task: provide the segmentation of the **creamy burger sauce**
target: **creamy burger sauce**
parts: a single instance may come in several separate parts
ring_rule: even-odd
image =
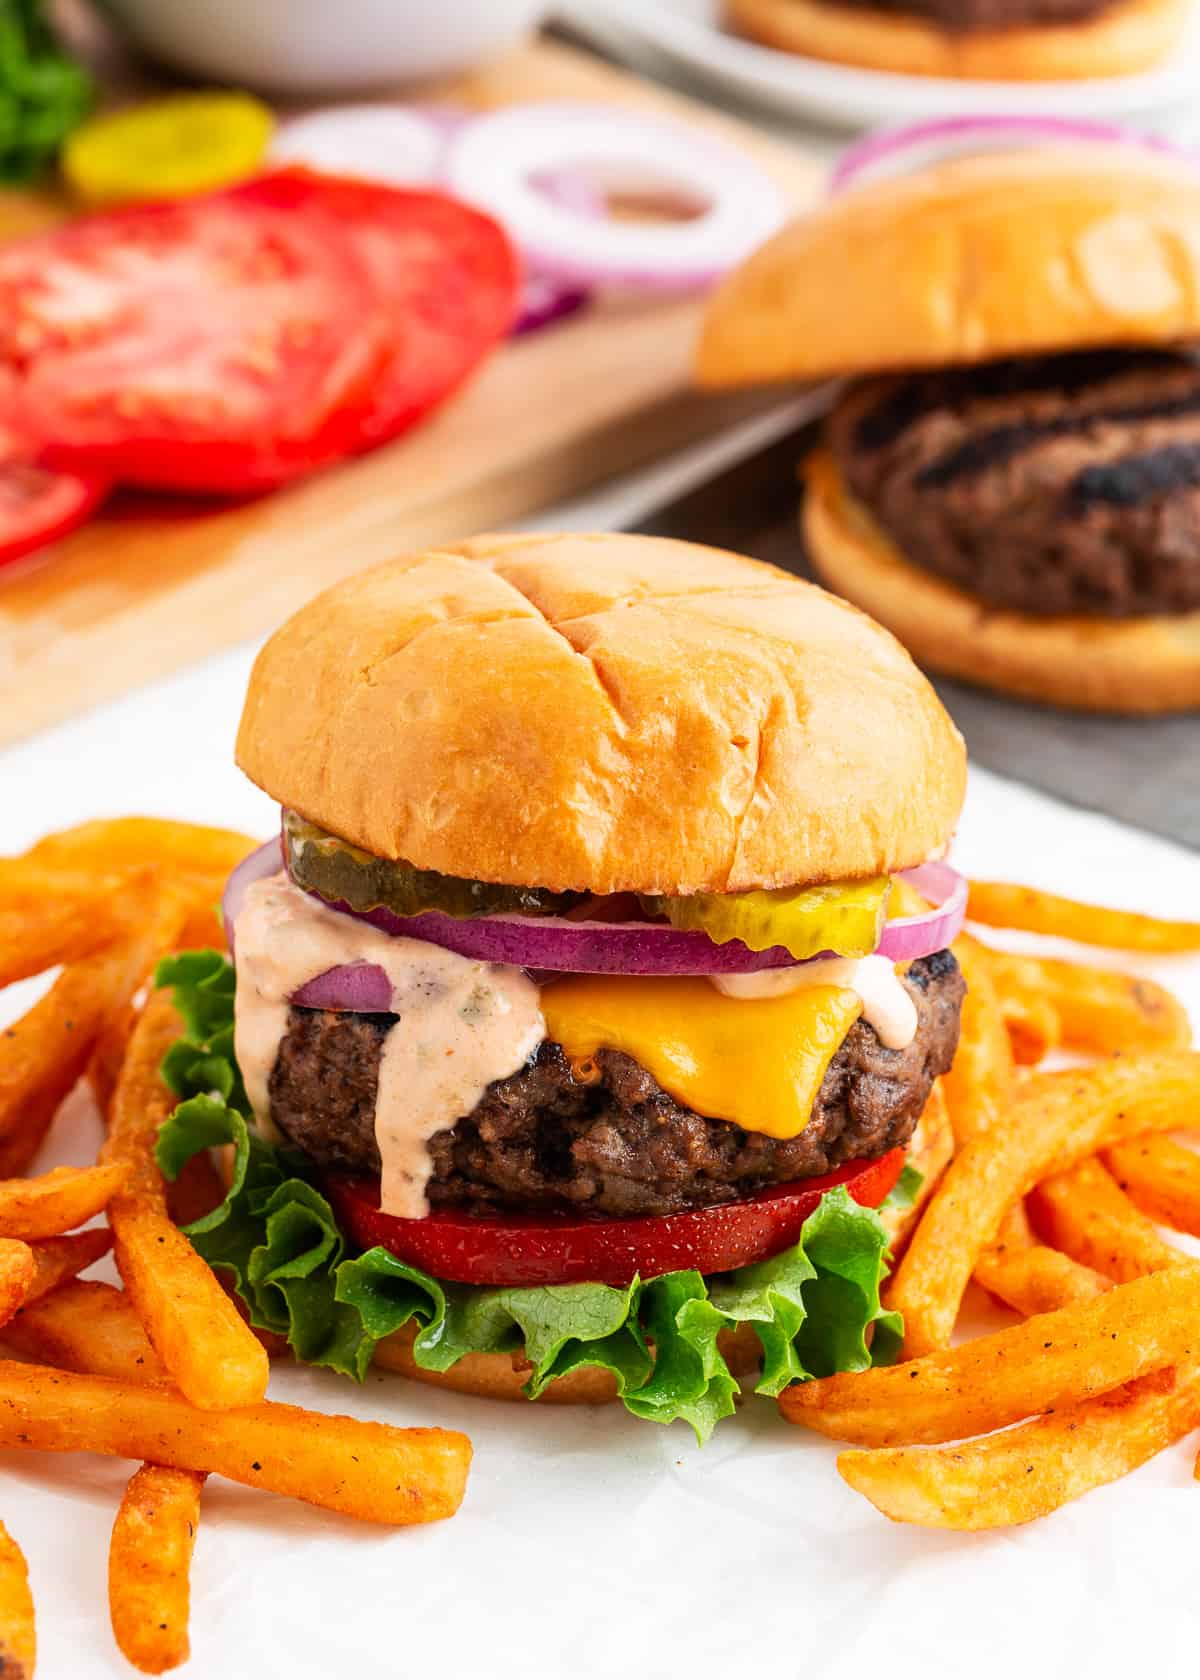
[[[839,957],[811,961],[798,968],[769,970],[747,974],[711,975],[712,984],[725,995],[741,999],[776,997],[812,986],[833,986],[856,991],[863,1004],[862,1018],[875,1032],[884,1048],[896,1050],[908,1047],[915,1037],[919,1019],[913,999],[902,983],[892,962],[881,956],[873,955],[858,959]]]
[[[235,925],[237,981],[235,1049],[251,1104],[260,1125],[271,1133],[269,1079],[288,1023],[289,999],[308,982],[332,968],[359,962],[383,968],[392,985],[392,1010],[399,1018],[385,1037],[379,1068],[375,1128],[382,1164],[381,1206],[398,1217],[419,1218],[428,1214],[429,1139],[475,1109],[488,1085],[521,1069],[546,1035],[538,988],[521,970],[469,959],[424,941],[395,937],[313,902],[282,874],[251,885]]]

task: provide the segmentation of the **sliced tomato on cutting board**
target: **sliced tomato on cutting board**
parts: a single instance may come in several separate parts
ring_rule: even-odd
[[[233,191],[241,201],[306,212],[332,222],[331,236],[348,239],[369,277],[389,345],[384,367],[359,411],[360,445],[365,448],[395,436],[452,392],[514,325],[519,309],[520,266],[512,245],[499,225],[485,214],[444,195],[291,168],[245,183]]]
[[[443,197],[321,177],[286,171],[208,198],[132,207],[89,217],[0,250],[0,377],[14,380],[23,421],[64,459],[130,485],[236,496],[261,491],[396,434],[452,390],[506,331],[516,306],[517,267],[504,233],[484,215]]]
[[[88,217],[36,238],[0,249],[0,370],[14,376],[23,421],[59,454],[128,483],[153,487],[239,494],[269,487],[347,451],[354,431],[338,431],[338,415],[381,368],[385,345],[370,330],[376,318],[367,277],[349,246],[317,237],[306,219],[221,197],[170,205],[143,206]]]
[[[19,460],[0,463],[0,567],[44,547],[83,522],[108,492],[109,481],[101,476],[59,470],[32,462]]]
[[[515,1287],[591,1282],[619,1285],[677,1270],[695,1269],[708,1276],[774,1256],[797,1241],[805,1220],[814,1212],[825,1192],[843,1184],[859,1206],[879,1207],[897,1182],[904,1163],[904,1150],[896,1149],[874,1161],[853,1163],[830,1174],[772,1188],[744,1201],[671,1215],[621,1219],[573,1215],[481,1215],[439,1208],[423,1219],[400,1219],[379,1209],[379,1180],[330,1174],[323,1184],[340,1227],[359,1249],[382,1246],[402,1260],[443,1280],[477,1285]]]

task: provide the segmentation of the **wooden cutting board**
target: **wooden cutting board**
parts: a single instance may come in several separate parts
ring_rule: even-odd
[[[462,393],[421,427],[391,445],[273,495],[235,507],[119,498],[90,525],[0,579],[0,746],[275,626],[318,589],[357,569],[402,551],[502,525],[761,410],[771,401],[762,395],[702,396],[689,390],[689,358],[703,300],[612,303],[503,348]],[[667,114],[723,138],[758,158],[798,206],[820,191],[821,165],[747,127],[559,44],[537,41],[439,94],[482,108],[541,97],[620,102]],[[55,213],[53,205],[0,195],[0,231],[22,232]]]

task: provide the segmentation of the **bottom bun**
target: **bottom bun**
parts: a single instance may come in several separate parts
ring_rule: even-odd
[[[1076,24],[1020,25],[1003,29],[953,33],[916,16],[815,0],[727,0],[727,15],[738,32],[776,48],[827,61],[917,75],[1006,81],[1077,80],[1133,73],[1159,63],[1176,43],[1186,22],[1190,0],[1130,0]]]
[[[923,667],[979,685],[1067,708],[1128,714],[1157,714],[1200,707],[1200,613],[1107,620],[1072,617],[1042,618],[995,610],[906,560],[864,507],[852,498],[828,452],[820,451],[807,462],[803,528],[810,558],[823,583],[889,628]]]
[[[417,1328],[411,1324],[379,1344],[374,1355],[376,1365],[425,1383],[488,1399],[529,1402],[523,1390],[530,1368],[521,1355],[469,1354],[444,1373],[418,1367],[411,1351]],[[602,1404],[618,1399],[613,1373],[597,1367],[582,1367],[554,1381],[538,1400],[558,1404]],[[753,1374],[761,1362],[761,1347],[751,1326],[746,1323],[733,1332],[722,1332],[717,1342],[733,1375],[739,1379]]]

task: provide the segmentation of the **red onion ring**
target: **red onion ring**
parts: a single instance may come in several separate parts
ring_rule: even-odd
[[[888,178],[899,172],[890,166],[915,153],[904,172],[920,168],[923,164],[969,153],[1002,149],[1027,141],[1030,145],[1072,141],[1099,144],[1125,144],[1193,163],[1200,162],[1196,155],[1158,136],[1124,128],[1114,124],[1061,118],[998,115],[950,117],[881,130],[862,139],[842,153],[828,183],[829,196],[836,196],[871,179]]]
[[[221,903],[221,910],[226,940],[230,954],[234,953],[235,924],[243,906],[246,894],[250,886],[258,881],[279,873],[284,867],[284,856],[281,836],[276,836],[253,851],[234,869],[226,884]]]
[[[743,259],[780,225],[786,212],[782,197],[768,175],[741,155],[684,129],[624,108],[549,101],[495,110],[466,123],[449,145],[444,178],[451,191],[495,215],[526,254],[533,269],[567,285],[587,287],[604,284],[655,290],[683,290],[706,286]],[[580,211],[543,190],[544,176],[581,172],[584,165],[645,173],[649,169],[680,184],[704,209],[693,220],[663,223],[622,222]]]

